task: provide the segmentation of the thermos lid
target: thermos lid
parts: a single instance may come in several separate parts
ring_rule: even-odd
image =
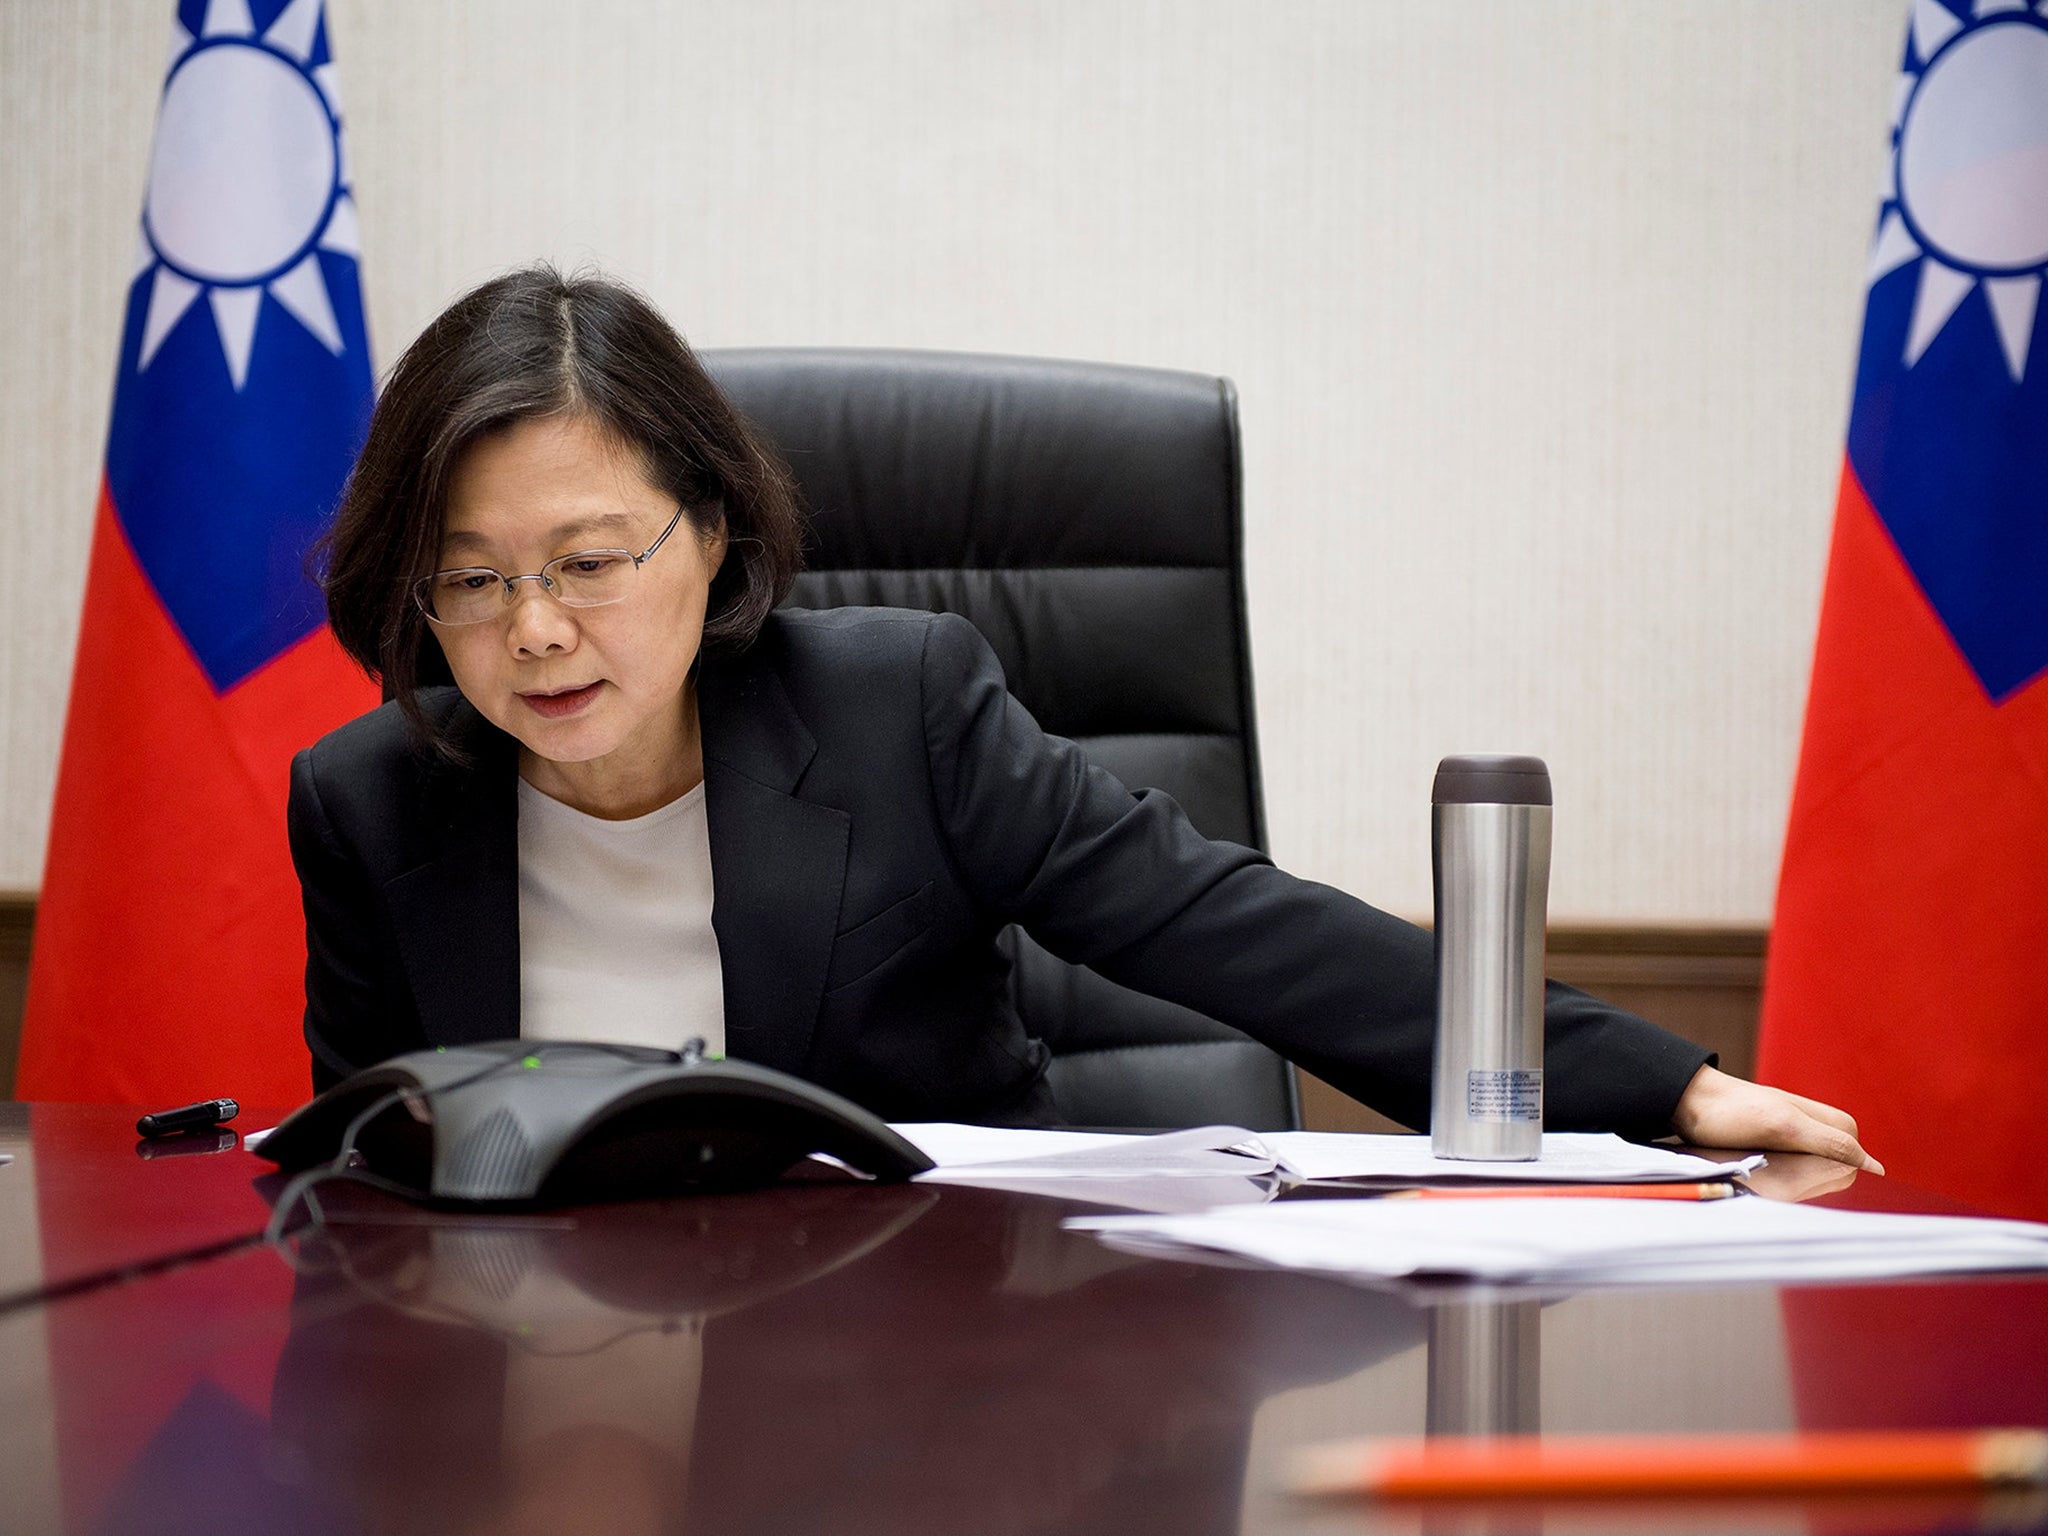
[[[1476,803],[1549,806],[1553,802],[1548,768],[1541,758],[1522,755],[1466,754],[1442,758],[1436,773],[1432,794],[1432,804]]]

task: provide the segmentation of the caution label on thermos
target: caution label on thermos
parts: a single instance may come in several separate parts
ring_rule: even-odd
[[[1542,1117],[1541,1094],[1542,1073],[1540,1069],[1474,1070],[1467,1072],[1466,1095],[1466,1114],[1470,1120],[1499,1123],[1540,1122]]]

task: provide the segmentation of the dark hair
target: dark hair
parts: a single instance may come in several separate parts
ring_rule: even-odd
[[[491,280],[457,300],[428,325],[391,370],[332,528],[320,545],[330,623],[340,646],[398,701],[418,738],[453,757],[453,749],[425,717],[416,694],[422,684],[451,680],[410,589],[438,563],[449,484],[461,456],[475,441],[525,420],[557,415],[585,415],[638,456],[649,481],[677,499],[701,538],[727,533],[728,553],[710,588],[702,645],[706,652],[743,650],[785,594],[800,563],[803,517],[793,479],[769,446],[749,428],[680,336],[647,299],[620,283],[537,264]]]

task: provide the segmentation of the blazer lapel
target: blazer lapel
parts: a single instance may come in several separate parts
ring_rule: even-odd
[[[781,1070],[801,1074],[808,1056],[838,921],[848,858],[850,818],[844,811],[809,803],[793,793],[818,748],[774,672],[756,650],[726,663],[706,662],[699,680],[700,719],[705,763],[706,807],[714,890],[713,922],[722,969],[728,1054]]]
[[[483,722],[465,703],[453,724],[455,739],[473,761],[467,769],[436,767],[424,795],[419,838],[428,852],[425,860],[387,883],[386,890],[403,959],[429,1045],[450,1045],[517,1037],[520,1028],[516,744]]]

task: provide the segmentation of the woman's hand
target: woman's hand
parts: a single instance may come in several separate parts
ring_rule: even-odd
[[[1883,1167],[1859,1146],[1855,1121],[1847,1113],[1823,1103],[1728,1075],[1710,1066],[1702,1066],[1689,1083],[1672,1117],[1673,1130],[1687,1143],[1708,1147],[1809,1153],[1882,1175]]]

